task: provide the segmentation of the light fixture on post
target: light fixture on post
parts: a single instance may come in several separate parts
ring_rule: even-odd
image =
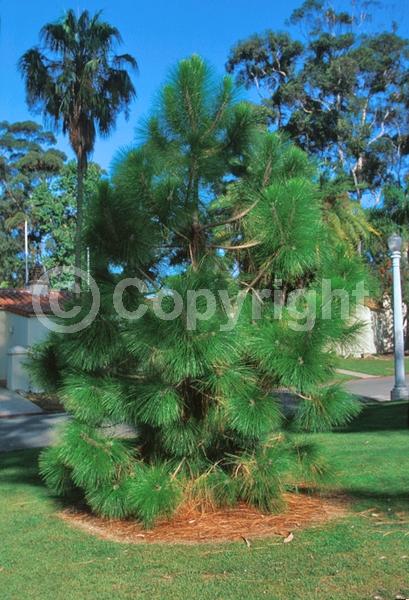
[[[391,400],[405,400],[409,399],[409,391],[406,384],[405,372],[404,353],[403,319],[402,312],[402,300],[401,285],[400,264],[402,239],[398,234],[394,233],[388,239],[388,247],[390,251],[392,262],[393,292],[393,314],[394,336],[394,347],[395,385],[391,392]]]

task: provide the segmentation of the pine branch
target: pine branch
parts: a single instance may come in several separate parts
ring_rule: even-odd
[[[249,242],[244,244],[233,246],[228,246],[215,244],[211,244],[210,247],[212,248],[228,250],[242,250],[250,248],[255,247],[261,244],[261,242],[254,240],[256,241]]]
[[[213,228],[232,223],[237,221],[243,218],[248,214],[249,214],[254,207],[258,204],[259,200],[258,198],[251,206],[245,209],[240,213],[239,214],[225,220],[219,222],[206,224],[201,226],[202,229],[206,229]]]

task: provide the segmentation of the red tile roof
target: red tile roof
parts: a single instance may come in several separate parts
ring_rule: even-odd
[[[33,305],[32,299],[33,295],[31,291],[19,289],[0,289],[0,312],[2,310],[19,314],[23,316],[30,317],[36,316]],[[60,303],[68,299],[69,293],[65,291],[57,291],[51,290],[48,294],[39,296],[42,310],[44,314],[53,314],[50,305],[50,300],[56,300]]]

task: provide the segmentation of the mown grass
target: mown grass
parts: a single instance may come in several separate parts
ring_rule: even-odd
[[[379,356],[373,356],[365,358],[347,358],[337,357],[337,368],[378,376],[390,376],[394,374],[394,362],[392,356],[385,356],[381,355]],[[409,357],[405,359],[406,372],[409,372]]]
[[[291,544],[284,544],[276,538],[254,541],[249,549],[243,542],[197,546],[133,545],[104,541],[70,527],[55,516],[60,507],[47,493],[37,475],[37,450],[0,454],[0,596],[2,600],[39,599],[90,599],[231,600],[267,598],[280,600],[297,599],[365,600],[377,597],[389,600],[400,594],[409,598],[409,436],[406,427],[407,406],[401,405],[367,407],[348,432],[314,435],[334,468],[332,479],[325,485],[348,495],[353,503],[350,516],[318,527],[297,531]]]

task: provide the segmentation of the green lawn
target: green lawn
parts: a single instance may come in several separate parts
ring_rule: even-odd
[[[314,436],[325,449],[329,459],[336,465],[333,477],[327,485],[350,495],[353,501],[352,515],[335,522],[296,533],[291,544],[284,544],[276,538],[254,541],[250,549],[243,543],[198,546],[132,545],[103,541],[70,527],[55,516],[59,506],[47,493],[37,475],[37,450],[0,454],[0,596],[2,600],[18,600],[22,598],[78,600],[93,599],[205,600],[276,599],[351,599],[394,598],[399,594],[409,597],[409,436],[406,429],[407,407],[402,404],[383,407],[368,407],[350,431]]]
[[[388,376],[394,374],[394,363],[392,357],[388,356],[374,356],[376,357],[362,358],[345,358],[337,357],[337,368],[379,376]],[[409,372],[409,357],[405,359],[406,371]]]

